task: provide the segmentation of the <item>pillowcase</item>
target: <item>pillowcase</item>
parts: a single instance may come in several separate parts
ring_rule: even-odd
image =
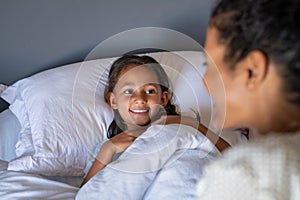
[[[103,92],[107,79],[109,67],[117,57],[82,62],[51,69],[20,80],[7,88],[0,96],[10,104],[10,109],[18,119],[21,125],[20,137],[16,145],[16,158],[8,163],[8,170],[22,171],[42,174],[49,176],[82,176],[90,155],[98,143],[106,139],[106,131],[113,118],[112,110],[104,101]],[[202,123],[208,125],[210,121],[211,100],[204,88],[201,78],[205,71],[203,52],[190,51],[160,52],[147,54],[162,64],[169,77],[174,97],[174,103],[182,114],[195,117],[200,114]]]

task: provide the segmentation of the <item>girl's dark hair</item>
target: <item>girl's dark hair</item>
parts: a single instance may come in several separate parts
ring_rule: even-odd
[[[230,64],[231,68],[234,69],[236,63],[240,61],[248,55],[252,50],[259,50],[265,54],[269,61],[276,64],[277,70],[284,80],[283,90],[287,91],[290,95],[288,100],[293,103],[300,105],[300,17],[300,4],[299,0],[261,0],[257,1],[251,0],[220,0],[217,4],[212,13],[210,25],[218,30],[218,43],[226,46],[226,53],[224,57],[224,61]]]
[[[127,67],[131,65],[142,65],[146,67],[155,73],[158,79],[162,92],[169,91],[169,82],[168,77],[166,73],[163,68],[156,60],[149,56],[125,55],[124,55],[113,62],[110,69],[108,77],[108,82],[105,88],[104,92],[105,102],[109,103],[108,95],[113,91],[119,79],[120,73]],[[118,134],[122,132],[126,129],[126,126],[118,111],[114,109],[114,119],[108,128],[107,137],[111,138]],[[152,120],[153,121],[160,118],[163,115],[178,115],[176,108],[169,100],[167,104],[163,109],[161,109],[158,113]]]

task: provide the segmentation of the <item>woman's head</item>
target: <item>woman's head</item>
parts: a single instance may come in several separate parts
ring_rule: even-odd
[[[300,95],[300,23],[299,19],[300,15],[300,6],[299,1],[293,0],[265,0],[261,1],[243,0],[236,1],[222,0],[217,5],[212,14],[207,34],[207,38],[205,48],[208,54],[215,63],[208,61],[208,69],[205,79],[209,88],[215,87],[213,80],[218,74],[221,75],[224,85],[223,90],[223,95],[212,93],[217,109],[225,115],[224,127],[250,126],[257,129],[261,134],[270,131],[293,131],[299,128]],[[214,64],[216,64],[216,69],[212,69]],[[225,101],[224,107],[220,105]]]
[[[159,117],[166,112],[171,112],[163,109],[165,107],[169,107],[172,113],[175,113],[175,107],[170,104],[169,99],[169,84],[167,75],[160,64],[154,59],[148,56],[125,55],[114,62],[111,67],[108,79],[108,83],[105,89],[105,94],[104,94],[106,101],[114,110],[115,119],[109,128],[108,137],[110,138],[119,133],[127,129],[145,129],[152,120]]]

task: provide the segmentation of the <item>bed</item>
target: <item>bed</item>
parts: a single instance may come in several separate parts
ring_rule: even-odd
[[[106,140],[106,130],[112,119],[112,112],[104,101],[103,92],[107,77],[109,66],[118,57],[110,57],[101,59],[89,60],[62,66],[41,72],[29,77],[20,80],[9,86],[2,85],[1,97],[11,104],[9,108],[0,113],[1,158],[0,185],[0,199],[75,199],[93,199],[101,196],[101,199],[169,199],[193,199],[194,185],[201,176],[202,167],[208,162],[217,158],[220,154],[211,142],[195,129],[182,125],[171,125],[167,126],[157,125],[149,129],[129,147],[121,157],[106,167],[79,190],[79,187],[95,156],[98,144]],[[211,127],[211,100],[203,85],[201,78],[205,70],[203,51],[166,51],[146,53],[161,63],[169,76],[173,93],[173,101],[181,115],[199,118],[206,126]],[[233,145],[245,140],[239,132],[227,132],[218,133]]]
[[[116,160],[95,176],[81,188],[79,187],[94,159],[100,144],[106,140],[106,130],[112,119],[112,111],[104,101],[103,91],[107,78],[107,72],[112,62],[124,53],[145,54],[151,56],[161,63],[169,77],[173,94],[173,101],[181,115],[193,117],[212,129],[211,120],[212,104],[211,99],[205,89],[201,78],[205,72],[205,56],[202,48],[211,5],[213,1],[207,0],[200,1],[196,0],[164,2],[157,0],[137,2],[133,0],[123,1],[39,1],[35,0],[21,1],[12,0],[0,2],[1,45],[0,50],[0,148],[0,199],[178,199],[194,199],[196,181],[201,177],[203,165],[217,158],[220,154],[213,144],[199,132],[192,128],[184,125],[154,126],[149,129],[140,137]],[[215,132],[232,145],[247,141],[239,131],[224,130]]]

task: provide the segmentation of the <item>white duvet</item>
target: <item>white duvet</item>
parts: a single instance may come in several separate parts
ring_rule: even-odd
[[[210,141],[195,129],[188,126],[174,124],[166,126],[160,125],[156,125],[151,127],[132,144],[120,157],[94,176],[91,180],[82,187],[77,194],[76,199],[116,199],[120,200],[149,199],[194,199],[196,192],[196,182],[201,177],[203,166],[209,161],[217,157],[219,153]]]
[[[0,199],[58,199],[62,200],[67,199],[124,199],[128,200],[139,199],[194,199],[196,191],[196,182],[201,177],[203,166],[209,161],[216,158],[219,154],[212,143],[200,133],[194,129],[190,127],[182,125],[170,125],[166,126],[156,125],[150,128],[131,145],[120,157],[94,176],[90,181],[80,188],[62,182],[56,181],[37,175],[19,172],[7,171],[5,162],[0,162]]]

